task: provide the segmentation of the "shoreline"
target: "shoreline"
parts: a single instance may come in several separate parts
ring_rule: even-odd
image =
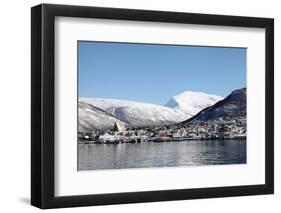
[[[80,145],[87,144],[120,144],[129,143],[133,144],[144,143],[160,143],[169,142],[173,143],[185,141],[187,142],[190,141],[220,141],[239,140],[246,140],[246,136],[237,136],[235,137],[214,138],[197,138],[192,137],[176,138],[162,138],[160,137],[150,138],[143,140],[139,138],[135,138],[130,140],[119,140],[119,139],[108,141],[104,141],[86,140],[78,140],[78,144]]]

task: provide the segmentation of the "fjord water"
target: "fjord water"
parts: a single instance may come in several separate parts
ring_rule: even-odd
[[[122,144],[78,144],[78,170],[90,170],[113,169],[139,168],[160,167],[196,166],[205,165],[237,164],[242,164],[246,163],[246,140],[227,140],[223,141],[215,140],[210,141],[206,140],[197,140],[193,141],[167,142],[156,143],[150,142],[135,144],[128,143]]]

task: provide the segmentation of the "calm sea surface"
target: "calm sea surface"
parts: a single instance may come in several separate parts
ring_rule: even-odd
[[[138,168],[157,167],[167,167],[190,166],[208,165],[227,164],[241,164],[246,163],[246,140],[206,141],[195,140],[197,141],[166,142],[158,143],[150,142],[135,144],[128,143],[124,144],[78,144],[78,170],[90,170],[113,169]]]

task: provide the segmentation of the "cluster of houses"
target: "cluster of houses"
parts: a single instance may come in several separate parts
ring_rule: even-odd
[[[193,121],[185,125],[184,126],[185,131],[192,135],[196,135],[205,139],[215,138],[216,139],[246,139],[247,127],[246,118],[242,117],[237,117],[239,118],[230,118],[218,119],[203,121]]]
[[[121,127],[116,123],[112,130],[103,131],[81,132],[78,133],[78,143],[108,143],[112,144],[125,143],[157,142],[172,142],[190,140],[216,140],[239,139],[246,139],[246,134],[247,130],[246,119],[242,117],[243,118],[227,119],[220,119],[205,121],[193,121],[189,123],[185,124],[178,124],[174,125],[153,127],[139,128],[133,128],[125,129]]]

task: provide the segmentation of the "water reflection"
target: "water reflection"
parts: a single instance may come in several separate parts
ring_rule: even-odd
[[[158,143],[151,142],[136,144],[78,144],[78,170],[122,169],[127,168],[163,167],[168,167],[208,165],[227,164],[239,164],[246,163],[246,140],[209,141],[197,141],[166,142]]]

